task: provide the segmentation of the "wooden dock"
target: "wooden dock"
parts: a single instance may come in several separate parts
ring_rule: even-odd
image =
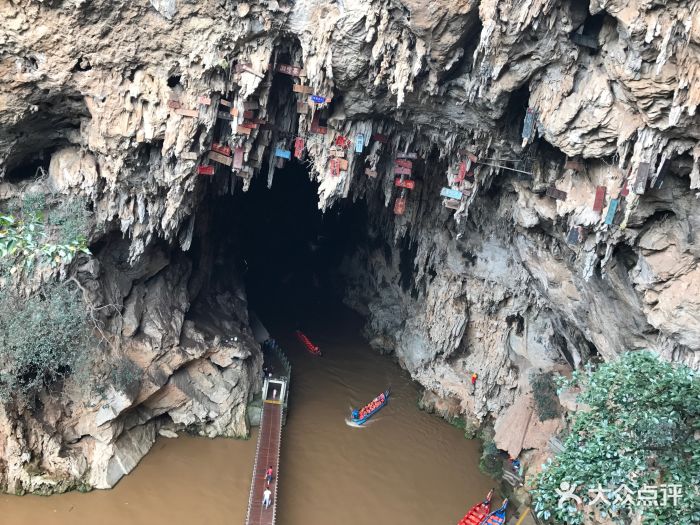
[[[277,502],[281,435],[284,407],[280,401],[270,400],[265,400],[262,415],[258,439],[246,520],[246,525],[274,525],[276,518]],[[272,492],[270,508],[265,509],[262,503],[264,490],[266,486],[265,473],[270,465],[273,470],[273,478],[270,488]]]

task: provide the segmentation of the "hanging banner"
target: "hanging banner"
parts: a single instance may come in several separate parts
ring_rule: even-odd
[[[313,88],[311,86],[307,86],[299,84],[294,84],[292,89],[294,93],[306,94],[310,94],[313,92]]]
[[[214,175],[214,166],[210,165],[200,165],[197,167],[197,171],[199,175],[210,175],[208,176]]]
[[[411,169],[402,167],[394,167],[394,173],[397,175],[411,175]]]
[[[610,202],[605,220],[605,225],[612,225],[619,203],[619,199],[612,199]]]
[[[207,154],[209,159],[222,164],[229,166],[231,166],[232,162],[232,158],[218,153],[213,151],[211,151]]]
[[[322,104],[326,102],[327,101],[326,97],[321,96],[317,95],[311,95],[310,100],[313,102],[318,104]]]
[[[280,148],[276,148],[275,152],[275,156],[284,159],[290,160],[291,158],[291,151],[289,150],[285,150]]]
[[[410,170],[412,169],[412,163],[410,160],[396,159],[395,162],[395,166],[400,167],[406,168]]]
[[[300,67],[284,64],[279,64],[277,67],[277,71],[291,76],[297,76],[295,77],[303,76],[303,69]]]
[[[355,137],[355,152],[360,154],[363,150],[364,146],[364,135],[362,134],[357,134]]]
[[[302,137],[298,137],[295,139],[294,146],[294,157],[298,159],[302,159],[304,147],[304,140]]]
[[[593,206],[593,210],[599,213],[602,212],[603,207],[605,198],[606,190],[606,186],[599,186],[596,188],[596,192]]]
[[[243,148],[239,147],[237,147],[234,151],[233,162],[233,166],[231,166],[235,169],[241,169],[243,166],[244,152]]]
[[[199,115],[199,111],[195,109],[196,110],[180,108],[174,110],[176,114],[187,117],[193,118],[197,118]]]
[[[229,156],[231,155],[231,148],[227,145],[225,145],[217,143],[213,143],[211,147],[211,150],[224,155]]]
[[[440,192],[440,196],[453,199],[460,200],[462,199],[462,192],[458,190],[445,187],[443,187]]]
[[[546,195],[553,198],[557,200],[566,200],[567,196],[567,193],[563,191],[559,190],[553,186],[549,186],[546,191]]]
[[[415,181],[413,180],[396,178],[395,181],[395,186],[407,189],[412,190],[415,188]]]
[[[346,149],[350,146],[350,140],[342,135],[338,135],[335,140],[335,145],[340,147]]]
[[[467,170],[467,166],[465,161],[462,161],[461,163],[460,161],[458,173],[455,178],[455,182],[459,183],[463,181],[466,175]]]

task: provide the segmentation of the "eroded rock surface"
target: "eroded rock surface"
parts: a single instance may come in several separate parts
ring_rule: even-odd
[[[465,415],[478,421],[495,420],[498,430],[511,407],[529,393],[529,373],[580,364],[596,354],[610,360],[623,351],[649,347],[667,358],[698,366],[700,318],[697,234],[700,220],[695,192],[700,186],[700,59],[700,2],[593,1],[589,4],[557,0],[513,1],[312,0],[251,2],[16,0],[0,6],[0,131],[0,196],[6,200],[22,192],[37,162],[47,163],[52,191],[85,196],[94,204],[95,225],[91,240],[103,246],[84,266],[81,280],[99,304],[116,304],[122,312],[108,323],[120,347],[147,375],[138,392],[110,392],[100,401],[75,393],[71,403],[50,404],[40,420],[29,414],[0,413],[0,485],[11,490],[51,491],[77,485],[110,486],[137,462],[164,423],[175,428],[192,427],[207,435],[243,433],[243,406],[253,387],[259,362],[249,330],[244,296],[209,295],[223,315],[216,320],[196,316],[190,304],[207,279],[192,274],[191,241],[207,215],[200,206],[208,194],[246,190],[252,176],[274,179],[277,148],[293,151],[296,136],[304,138],[303,155],[319,185],[319,206],[324,209],[343,197],[367,199],[372,239],[347,266],[348,302],[368,315],[367,333],[375,347],[392,352],[420,383],[443,398],[456,400]],[[395,159],[404,153],[417,153],[410,174],[398,174]],[[208,161],[213,141],[232,148],[232,153]],[[396,189],[394,177],[416,181],[413,190]],[[202,164],[215,166],[214,180],[197,175]],[[392,214],[399,197],[405,197],[405,213]],[[442,186],[458,192],[456,199],[442,199]],[[605,192],[596,208],[596,190]]]

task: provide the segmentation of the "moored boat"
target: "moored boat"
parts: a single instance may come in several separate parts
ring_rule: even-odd
[[[502,525],[505,523],[506,515],[506,509],[508,504],[508,500],[506,498],[500,508],[490,513],[482,520],[481,525]]]
[[[390,394],[390,389],[387,389],[386,391],[380,394],[362,408],[358,410],[354,409],[352,410],[351,419],[355,424],[362,425],[377,412],[387,404]]]
[[[321,356],[322,354],[320,348],[316,345],[314,345],[306,335],[299,330],[296,330],[295,334],[298,339],[307,349],[311,353],[315,355]]]
[[[485,499],[472,507],[459,522],[458,525],[479,525],[489,512],[490,510],[490,504],[493,492],[493,490],[490,490]]]

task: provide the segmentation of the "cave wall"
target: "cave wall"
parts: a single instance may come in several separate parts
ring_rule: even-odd
[[[111,402],[121,408],[97,426],[97,415],[58,404],[49,427],[29,414],[4,414],[0,443],[4,487],[51,491],[49,478],[109,487],[123,472],[112,466],[123,449],[131,459],[117,462],[132,466],[147,449],[124,444],[151,441],[163,415],[208,434],[241,432],[241,405],[255,384],[256,355],[246,327],[245,294],[205,290],[214,255],[192,251],[193,237],[207,224],[206,195],[246,190],[253,175],[274,181],[275,147],[290,148],[296,135],[305,137],[304,157],[319,185],[319,207],[324,209],[343,197],[369,201],[374,244],[361,248],[346,276],[350,284],[347,301],[368,314],[367,333],[376,347],[393,352],[414,378],[477,420],[502,418],[510,406],[528,396],[528,374],[535,370],[575,366],[597,354],[608,360],[624,350],[646,347],[698,367],[699,328],[695,194],[700,182],[698,104],[700,100],[700,2],[536,1],[528,2],[464,0],[426,3],[410,0],[191,1],[17,0],[0,5],[0,178],[0,197],[10,199],[34,184],[34,166],[48,165],[51,192],[88,197],[94,209],[93,245],[103,247],[74,270],[96,302],[116,304],[122,314],[107,321],[120,348],[149,373],[139,394]],[[395,157],[409,151],[417,154],[404,215],[391,214],[398,191],[394,188]],[[191,386],[210,379],[223,392],[235,392],[215,417],[204,416],[208,394]],[[243,150],[243,165],[233,169],[207,159],[213,140]],[[228,316],[230,325],[215,327],[194,315],[193,300],[212,301]],[[341,136],[356,142],[343,153],[348,166],[334,174],[331,148]],[[460,190],[464,197],[447,209],[438,193],[444,185]],[[315,104],[292,91],[292,84],[333,101]],[[597,186],[606,187],[604,208],[592,210]],[[621,199],[613,224],[605,224],[612,197]],[[316,113],[328,121],[326,134],[312,132]],[[196,175],[199,163],[216,166],[214,178]],[[459,182],[460,163],[476,158],[466,179]],[[236,332],[240,345],[225,344],[215,335]],[[280,63],[303,67],[303,74],[279,72]],[[643,165],[649,167],[648,185],[635,185]],[[533,116],[531,133],[521,133],[528,108]],[[28,473],[38,457],[44,476]],[[468,377],[474,370],[480,376],[473,390]],[[566,242],[573,227],[580,241]],[[59,449],[68,443],[68,460]]]

